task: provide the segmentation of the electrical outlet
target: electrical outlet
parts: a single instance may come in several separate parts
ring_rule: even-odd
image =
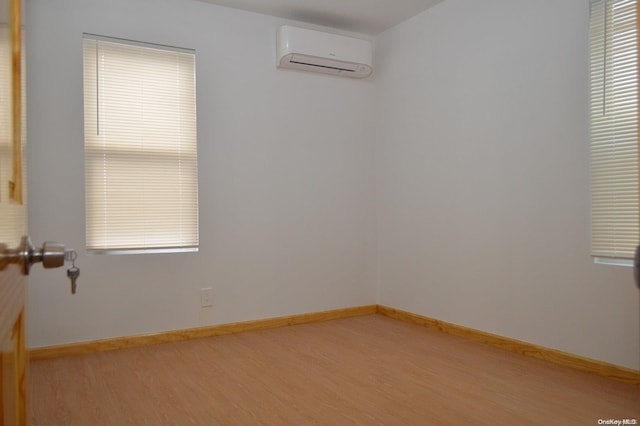
[[[213,303],[213,295],[212,288],[201,288],[201,307],[211,307]]]

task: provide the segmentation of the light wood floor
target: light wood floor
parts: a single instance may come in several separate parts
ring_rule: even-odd
[[[32,425],[303,425],[308,424],[349,425],[353,424],[416,425],[548,424],[597,425],[599,419],[640,419],[640,387],[573,370],[378,315],[352,318],[87,355],[33,362],[30,367],[30,420]]]

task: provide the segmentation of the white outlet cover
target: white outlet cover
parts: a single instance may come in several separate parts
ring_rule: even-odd
[[[201,307],[211,307],[213,302],[213,293],[212,288],[202,288],[200,293],[201,297]]]

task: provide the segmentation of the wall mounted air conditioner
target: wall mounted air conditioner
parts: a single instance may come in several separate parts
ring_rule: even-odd
[[[364,78],[372,74],[372,45],[371,41],[289,26],[283,26],[278,29],[277,40],[277,67],[282,68],[289,68],[337,75],[356,78]]]

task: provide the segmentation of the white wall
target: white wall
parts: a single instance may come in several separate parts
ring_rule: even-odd
[[[380,303],[451,322],[638,369],[638,296],[628,268],[592,265],[589,254],[589,192],[587,48],[588,1],[449,0],[382,34],[376,41],[376,81],[359,81],[275,69],[274,37],[281,20],[193,1],[173,0],[27,0],[28,48],[30,217],[33,240],[57,239],[80,249],[84,248],[81,32],[88,32],[197,49],[200,180],[201,251],[194,255],[86,256],[81,249],[79,293],[71,297],[64,271],[34,269],[30,285],[29,345],[33,347],[375,303]],[[200,310],[199,288],[214,288],[214,308]]]
[[[30,230],[34,241],[58,240],[80,250],[78,293],[71,297],[65,271],[34,268],[30,282],[29,346],[34,347],[300,313],[375,303],[375,207],[371,137],[371,82],[275,69],[275,33],[282,20],[193,1],[169,0],[27,0],[28,113]],[[196,254],[108,256],[87,256],[84,251],[82,32],[191,48],[197,51],[199,163],[200,252]],[[213,287],[214,308],[200,310],[200,287]]]
[[[636,369],[640,367],[638,291],[633,285],[631,268],[594,265],[590,257],[590,213],[588,120],[588,0],[448,0],[377,37],[376,102],[379,303],[412,312]]]

